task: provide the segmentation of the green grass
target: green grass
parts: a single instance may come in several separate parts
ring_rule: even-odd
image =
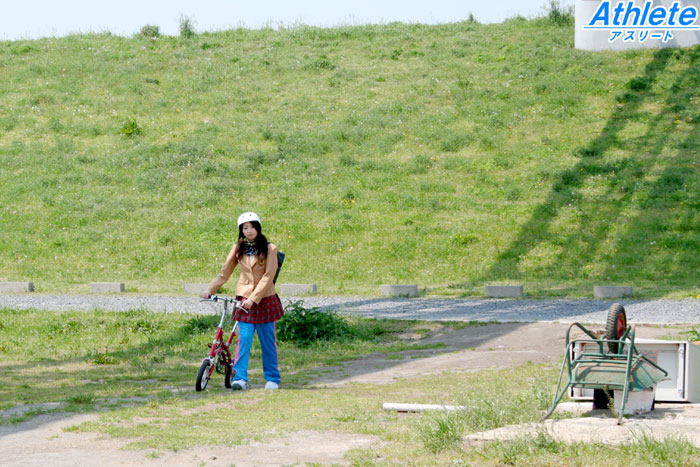
[[[394,347],[409,349],[401,336],[425,329],[426,323],[406,321],[358,320],[350,322],[354,329],[375,330],[373,338],[320,342],[315,346],[300,347],[280,341],[280,362],[284,389],[271,393],[259,388],[262,382],[259,351],[252,354],[250,375],[256,389],[234,394],[223,388],[223,378],[218,374],[203,394],[194,392],[194,376],[217,322],[216,318],[177,313],[121,312],[51,312],[1,309],[0,314],[0,355],[2,424],[16,424],[48,412],[94,412],[98,419],[64,428],[67,433],[96,432],[127,441],[126,449],[145,449],[144,455],[157,457],[165,452],[204,446],[235,446],[306,430],[371,435],[378,441],[369,448],[349,450],[345,458],[353,465],[608,465],[633,462],[642,465],[693,465],[700,461],[700,452],[685,440],[671,437],[661,441],[642,435],[629,446],[613,447],[582,443],[568,444],[555,441],[543,432],[536,437],[469,447],[458,442],[464,434],[517,423],[538,421],[549,402],[558,371],[556,365],[528,363],[516,368],[420,376],[381,385],[355,383],[328,387],[308,386],[320,368]],[[414,403],[465,405],[464,412],[405,415],[382,410],[383,401]],[[59,406],[34,406],[20,415],[9,417],[3,415],[9,408],[60,402]],[[444,325],[439,332],[449,332],[451,328]],[[201,433],[217,433],[212,438]]]
[[[96,310],[89,312],[48,312],[44,311],[0,309],[0,366],[4,375],[0,395],[4,406],[53,402],[65,402],[71,406],[93,407],[97,401],[110,397],[124,399],[176,394],[183,388],[192,386],[199,365],[208,352],[219,318],[215,316],[190,315],[179,313],[156,313],[138,310],[120,313]],[[279,340],[280,369],[285,375],[285,384],[292,387],[307,382],[306,370],[321,366],[332,366],[369,353],[388,353],[442,348],[440,344],[405,343],[396,335],[420,325],[415,322],[346,318],[349,327],[359,336],[320,342],[310,345],[297,345],[292,342]],[[255,344],[251,353],[251,381],[262,380],[259,345]]]
[[[700,452],[690,442],[680,437],[669,436],[661,440],[657,440],[646,434],[633,442],[617,446],[612,446],[595,443],[567,443],[556,441],[547,432],[543,431],[534,436],[527,436],[511,441],[489,443],[483,448],[477,449],[467,459],[480,465],[548,466],[555,465],[590,465],[594,466],[629,465],[689,466],[698,464]]]
[[[591,53],[573,49],[573,28],[557,16],[484,25],[471,21],[442,25],[395,24],[326,28],[241,29],[176,37],[136,35],[130,38],[96,34],[0,43],[0,198],[0,280],[33,280],[38,291],[80,291],[91,281],[124,281],[131,292],[180,293],[182,281],[207,282],[219,269],[234,239],[236,215],[247,209],[261,213],[265,232],[288,256],[280,281],[318,284],[323,293],[373,293],[379,283],[415,283],[433,294],[479,295],[484,283],[523,283],[532,295],[586,296],[593,284],[631,284],[641,296],[696,297],[700,239],[700,166],[697,162],[700,48]]]

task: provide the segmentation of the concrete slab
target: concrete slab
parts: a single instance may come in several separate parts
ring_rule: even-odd
[[[418,289],[417,285],[381,285],[380,288],[381,293],[383,296],[394,297],[413,297],[418,295]]]
[[[90,289],[91,293],[121,293],[125,291],[125,283],[100,282],[94,282],[90,284]]]
[[[633,288],[630,286],[594,286],[593,294],[595,298],[599,299],[616,298],[629,297],[633,296]]]
[[[0,282],[0,293],[15,293],[32,292],[34,289],[34,284],[31,282]]]
[[[316,284],[278,284],[277,287],[280,294],[288,296],[307,295],[317,294],[317,288]]]
[[[622,426],[617,426],[616,416],[611,410],[591,410],[584,413],[585,417],[555,420],[507,426],[483,432],[468,434],[462,439],[467,447],[495,441],[505,441],[530,437],[536,437],[543,432],[557,441],[569,443],[580,442],[614,445],[635,443],[641,436],[649,436],[660,441],[668,437],[680,437],[700,448],[700,419],[697,404],[657,404],[654,410],[645,414],[623,418]]]
[[[488,297],[502,298],[523,297],[523,285],[485,285],[485,295]]]

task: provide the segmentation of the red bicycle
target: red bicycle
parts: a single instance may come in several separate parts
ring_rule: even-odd
[[[242,302],[231,298],[213,295],[208,299],[201,299],[200,301],[223,302],[223,308],[220,322],[215,333],[215,337],[210,349],[208,356],[204,358],[198,372],[195,387],[196,391],[201,391],[206,388],[214,370],[225,376],[225,388],[231,388],[231,382],[234,375],[233,364],[234,362],[230,352],[230,347],[236,334],[238,322],[233,320],[233,314],[236,309],[240,309],[247,313],[249,311],[242,307]],[[223,342],[223,329],[230,303],[232,310],[231,319],[234,323],[227,341]]]

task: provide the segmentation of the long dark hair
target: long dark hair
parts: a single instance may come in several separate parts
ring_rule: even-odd
[[[257,251],[257,255],[260,259],[264,259],[267,255],[268,241],[261,231],[261,224],[256,221],[250,221],[251,224],[257,232],[257,236],[254,242]],[[237,244],[236,257],[239,262],[243,254],[243,245],[246,240],[245,236],[243,235],[242,228],[244,224],[239,227],[239,236]]]

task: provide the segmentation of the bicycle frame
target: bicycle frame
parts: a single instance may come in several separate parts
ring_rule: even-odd
[[[208,354],[202,361],[202,363],[208,362],[209,364],[205,374],[200,376],[206,379],[202,387],[200,378],[197,384],[197,390],[205,388],[215,368],[218,373],[225,374],[227,378],[226,387],[229,387],[230,381],[228,381],[233,374],[233,359],[230,352],[230,348],[236,333],[238,322],[235,320],[227,340],[224,342],[224,325],[229,309],[229,304],[232,304],[232,319],[233,313],[237,308],[243,310],[247,313],[246,309],[242,307],[242,302],[231,298],[213,295],[208,299],[203,299],[199,301],[223,302],[223,309],[221,314],[221,318],[216,330],[214,339],[212,343]]]

